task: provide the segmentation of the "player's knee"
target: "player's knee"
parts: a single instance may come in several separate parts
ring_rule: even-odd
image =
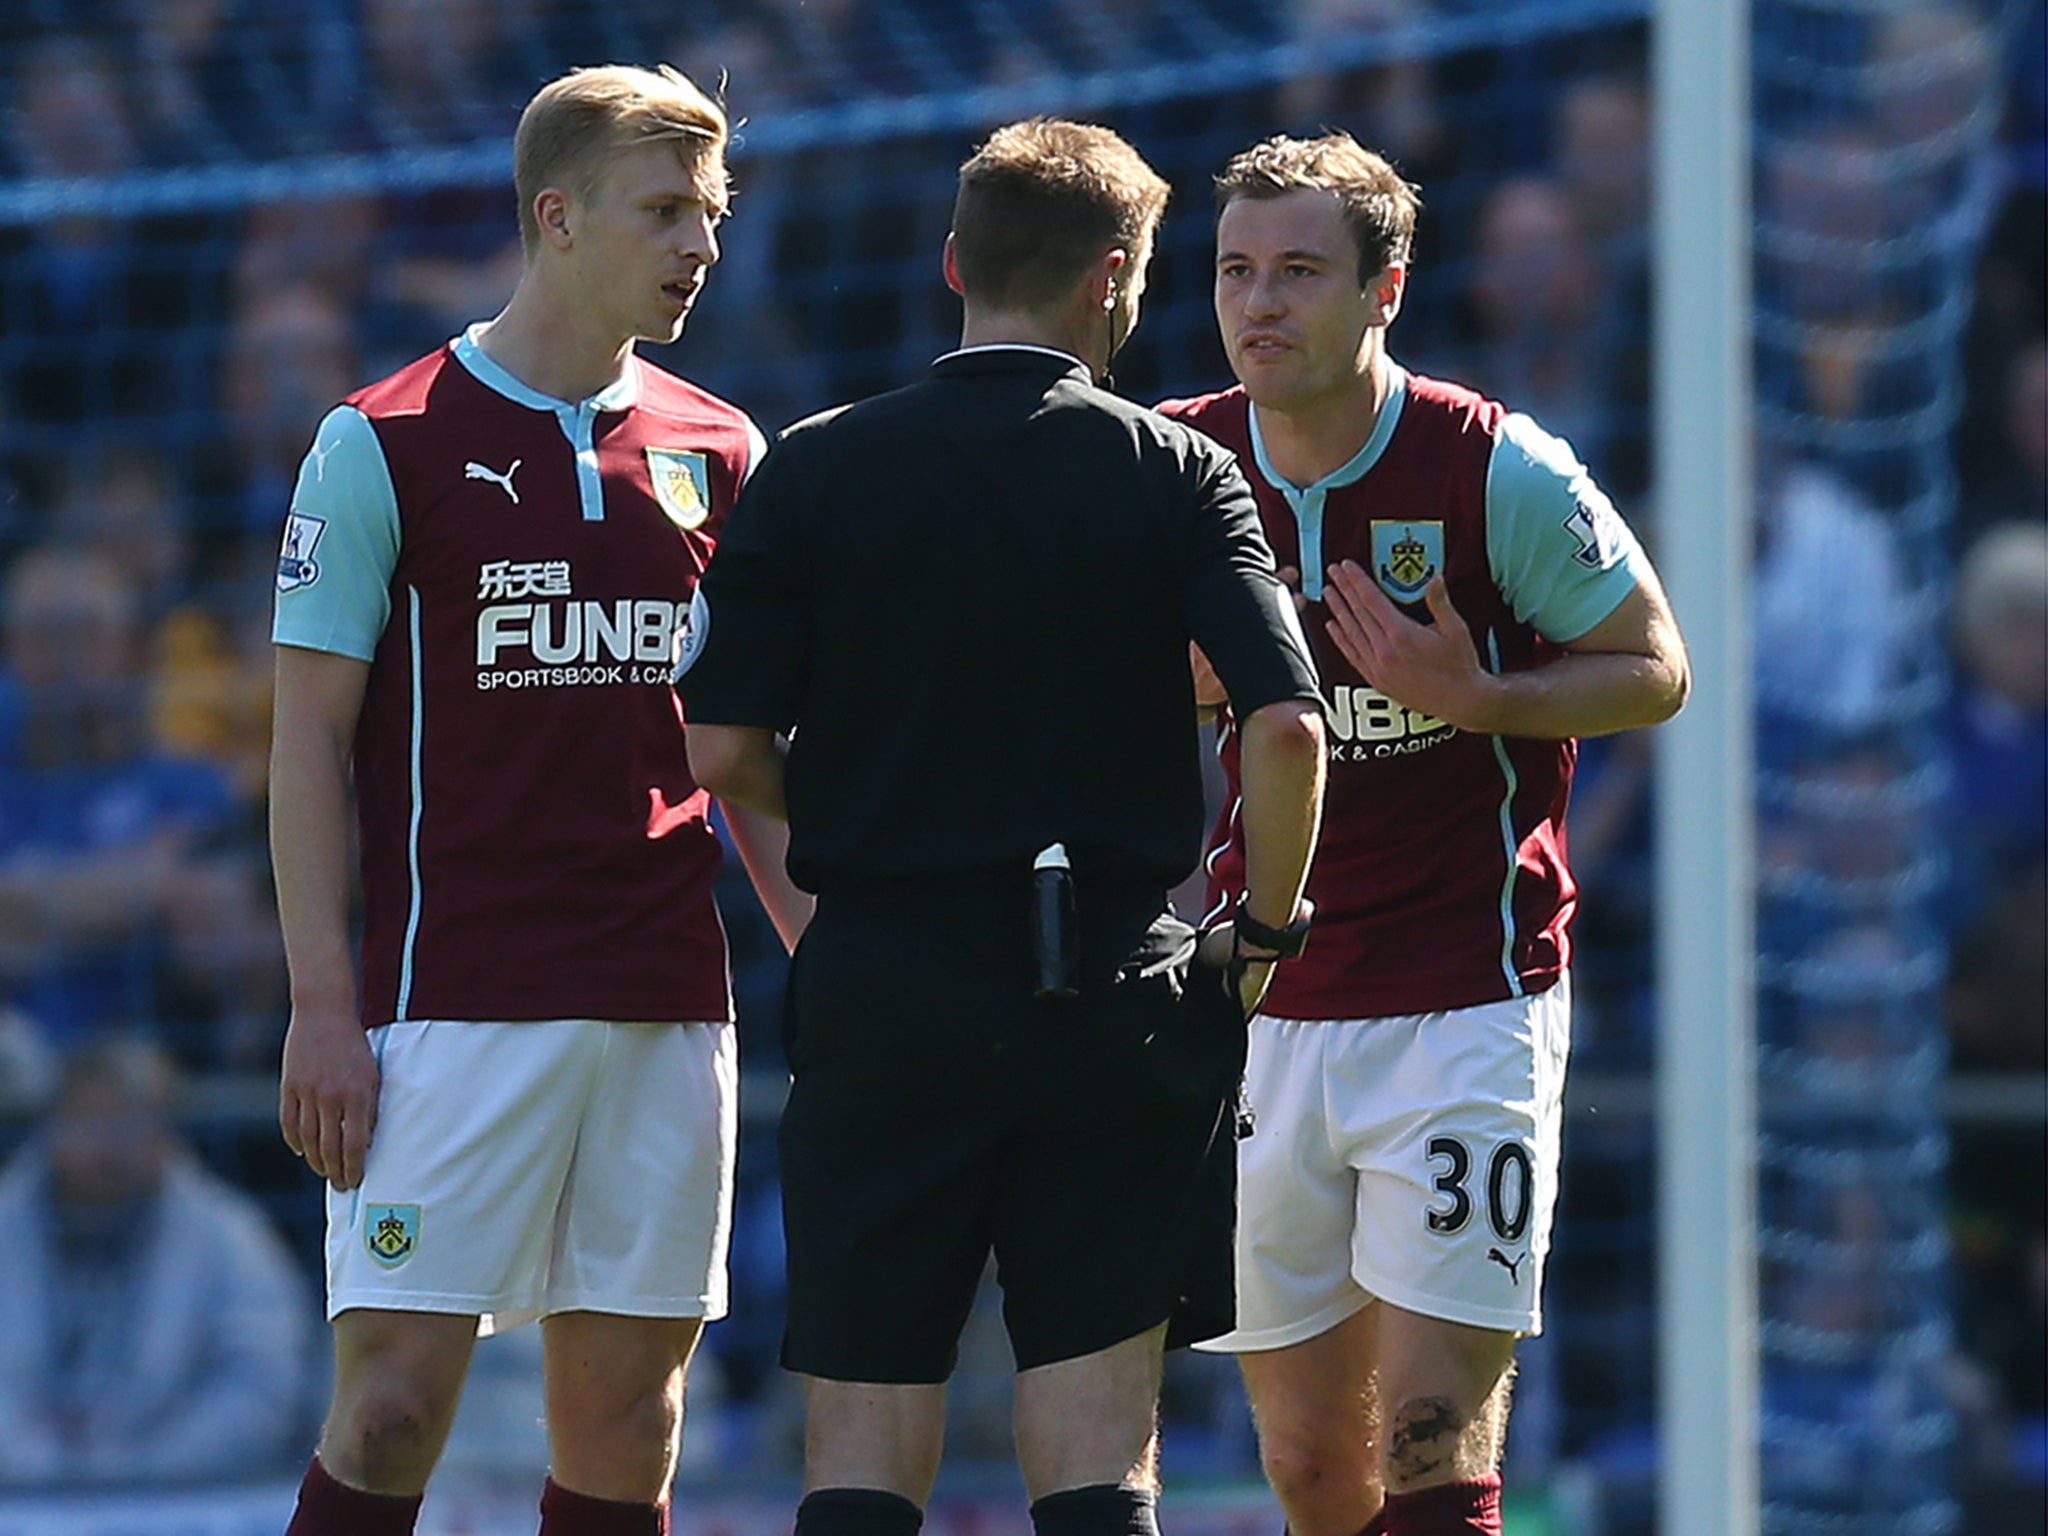
[[[641,1392],[622,1404],[616,1425],[620,1440],[654,1451],[664,1451],[679,1435],[683,1414],[683,1402],[680,1382],[654,1390]]]
[[[678,1435],[683,1415],[683,1396],[679,1377],[651,1387],[629,1387],[594,1381],[579,1382],[577,1390],[552,1394],[549,1414],[558,1438],[575,1443],[583,1453],[601,1452],[604,1456],[633,1462],[663,1458]]]
[[[1314,1499],[1322,1490],[1364,1481],[1364,1462],[1370,1450],[1363,1442],[1348,1446],[1326,1435],[1269,1433],[1261,1435],[1260,1454],[1263,1473],[1279,1499],[1290,1505]]]
[[[453,1402],[410,1381],[392,1380],[364,1388],[336,1406],[323,1437],[322,1460],[343,1480],[372,1491],[412,1492],[425,1480],[437,1458],[453,1411]]]

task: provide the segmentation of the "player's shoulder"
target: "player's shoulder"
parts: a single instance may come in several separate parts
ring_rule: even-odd
[[[1409,373],[1402,417],[1402,429],[1428,435],[1437,452],[1452,446],[1452,438],[1472,444],[1465,454],[1466,462],[1477,462],[1483,451],[1489,499],[1498,502],[1562,488],[1573,491],[1587,479],[1587,472],[1570,444],[1528,416],[1461,384]]]
[[[745,433],[751,424],[748,414],[738,406],[650,360],[635,355],[638,372],[637,409],[656,417],[669,418],[681,424],[722,427]]]
[[[437,387],[450,372],[467,377],[455,362],[452,346],[444,344],[401,368],[352,392],[342,402],[371,420],[423,414],[436,395]]]
[[[1498,433],[1502,421],[1510,414],[1505,406],[1470,386],[1409,371],[1406,376],[1406,398],[1402,410],[1402,421],[1457,435],[1476,435],[1491,439]]]
[[[1199,444],[1217,448],[1247,465],[1251,460],[1251,429],[1249,401],[1241,385],[1234,385],[1229,388],[1201,395],[1161,400],[1154,408],[1157,413],[1194,438]]]
[[[1242,385],[1234,385],[1228,388],[1200,395],[1163,399],[1153,408],[1170,419],[1184,422],[1205,430],[1227,426],[1246,417],[1248,408]]]

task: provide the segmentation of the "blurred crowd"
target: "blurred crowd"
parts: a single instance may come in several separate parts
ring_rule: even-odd
[[[1102,109],[1177,185],[1143,325],[1118,374],[1136,398],[1212,389],[1225,379],[1208,306],[1208,175],[1257,136],[1340,124],[1393,156],[1425,192],[1416,277],[1393,350],[1409,366],[1469,382],[1566,435],[1652,544],[1685,488],[1652,489],[1648,435],[1650,128],[1643,26],[1606,20],[1504,47],[1469,23],[1503,7],[1470,0],[1003,0],[12,0],[0,22],[0,1107],[0,1231],[0,1484],[240,1474],[301,1453],[317,1382],[317,1195],[277,1146],[264,1108],[194,1113],[206,1090],[273,1075],[287,999],[263,841],[270,580],[283,510],[313,425],[332,402],[497,309],[518,272],[508,141],[519,102],[568,63],[665,59],[723,90],[741,126],[724,260],[670,365],[750,409],[765,428],[900,380],[949,345],[956,312],[936,272],[954,168],[983,123],[1032,107],[1034,82],[1124,72],[1131,105]],[[1878,6],[1840,45],[1880,83],[1874,110],[1788,114],[1758,139],[1759,424],[1754,605],[1765,941],[1824,978],[1764,1012],[1764,1042],[1851,1064],[1902,1023],[1881,997],[1827,978],[1896,978],[1942,953],[1953,1067],[1977,1073],[2043,1071],[2044,780],[2048,719],[2048,373],[2041,6],[2014,47],[1969,3]],[[750,1103],[734,1255],[736,1316],[707,1334],[702,1433],[698,1452],[728,1467],[787,1469],[796,1421],[775,1365],[780,1261],[772,1144],[780,949],[738,878],[727,893]],[[1649,1219],[1640,1128],[1590,1128],[1573,1143],[1557,1265],[1551,1452],[1619,1444],[1646,1409],[1648,1360],[1600,1331],[1617,1315],[1647,1318]],[[1949,1212],[1966,1371],[1984,1423],[2045,1422],[2041,1361],[2048,1278],[2038,1126],[1956,1138]],[[1583,883],[1579,1069],[1631,1073],[1651,1063],[1649,741],[1630,736],[1587,746],[1572,839]],[[1168,1385],[1168,1464],[1249,1473],[1251,1440],[1224,1363],[1190,1361]],[[538,1453],[518,1342],[488,1347],[451,1463]],[[1954,243],[1974,264],[1961,347],[1927,348],[1910,279],[1952,208],[1979,210]],[[957,1408],[960,1449],[1006,1444],[999,1336],[969,1342]],[[918,93],[936,127],[854,133]],[[160,1387],[184,1432],[131,1452]],[[1962,152],[1983,99],[2005,103],[1984,152]],[[1848,1206],[1826,1218],[1844,1243],[1885,1223]],[[1158,72],[1201,68],[1210,90],[1160,89]],[[1941,423],[1933,459],[1910,446],[1924,421]]]

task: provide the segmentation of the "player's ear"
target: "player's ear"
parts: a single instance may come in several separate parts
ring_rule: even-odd
[[[535,219],[543,243],[558,249],[566,249],[572,241],[571,222],[571,200],[568,194],[560,188],[548,187],[536,194],[534,202]]]
[[[1371,279],[1366,288],[1372,298],[1374,311],[1374,325],[1388,326],[1398,315],[1405,293],[1408,270],[1403,263],[1391,263]]]
[[[950,231],[946,238],[942,253],[942,268],[944,279],[949,289],[958,296],[965,297],[965,290],[959,274],[956,239]]]

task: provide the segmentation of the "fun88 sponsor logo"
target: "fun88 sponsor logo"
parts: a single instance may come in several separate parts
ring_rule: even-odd
[[[1457,729],[1437,717],[1406,708],[1374,687],[1339,684],[1331,689],[1326,720],[1331,761],[1366,761],[1404,756],[1427,750],[1453,738]]]
[[[563,601],[501,603],[479,609],[476,632],[477,687],[481,691],[551,687],[626,684],[668,684],[675,635],[688,607],[663,599],[619,599],[610,603],[572,599]]]

